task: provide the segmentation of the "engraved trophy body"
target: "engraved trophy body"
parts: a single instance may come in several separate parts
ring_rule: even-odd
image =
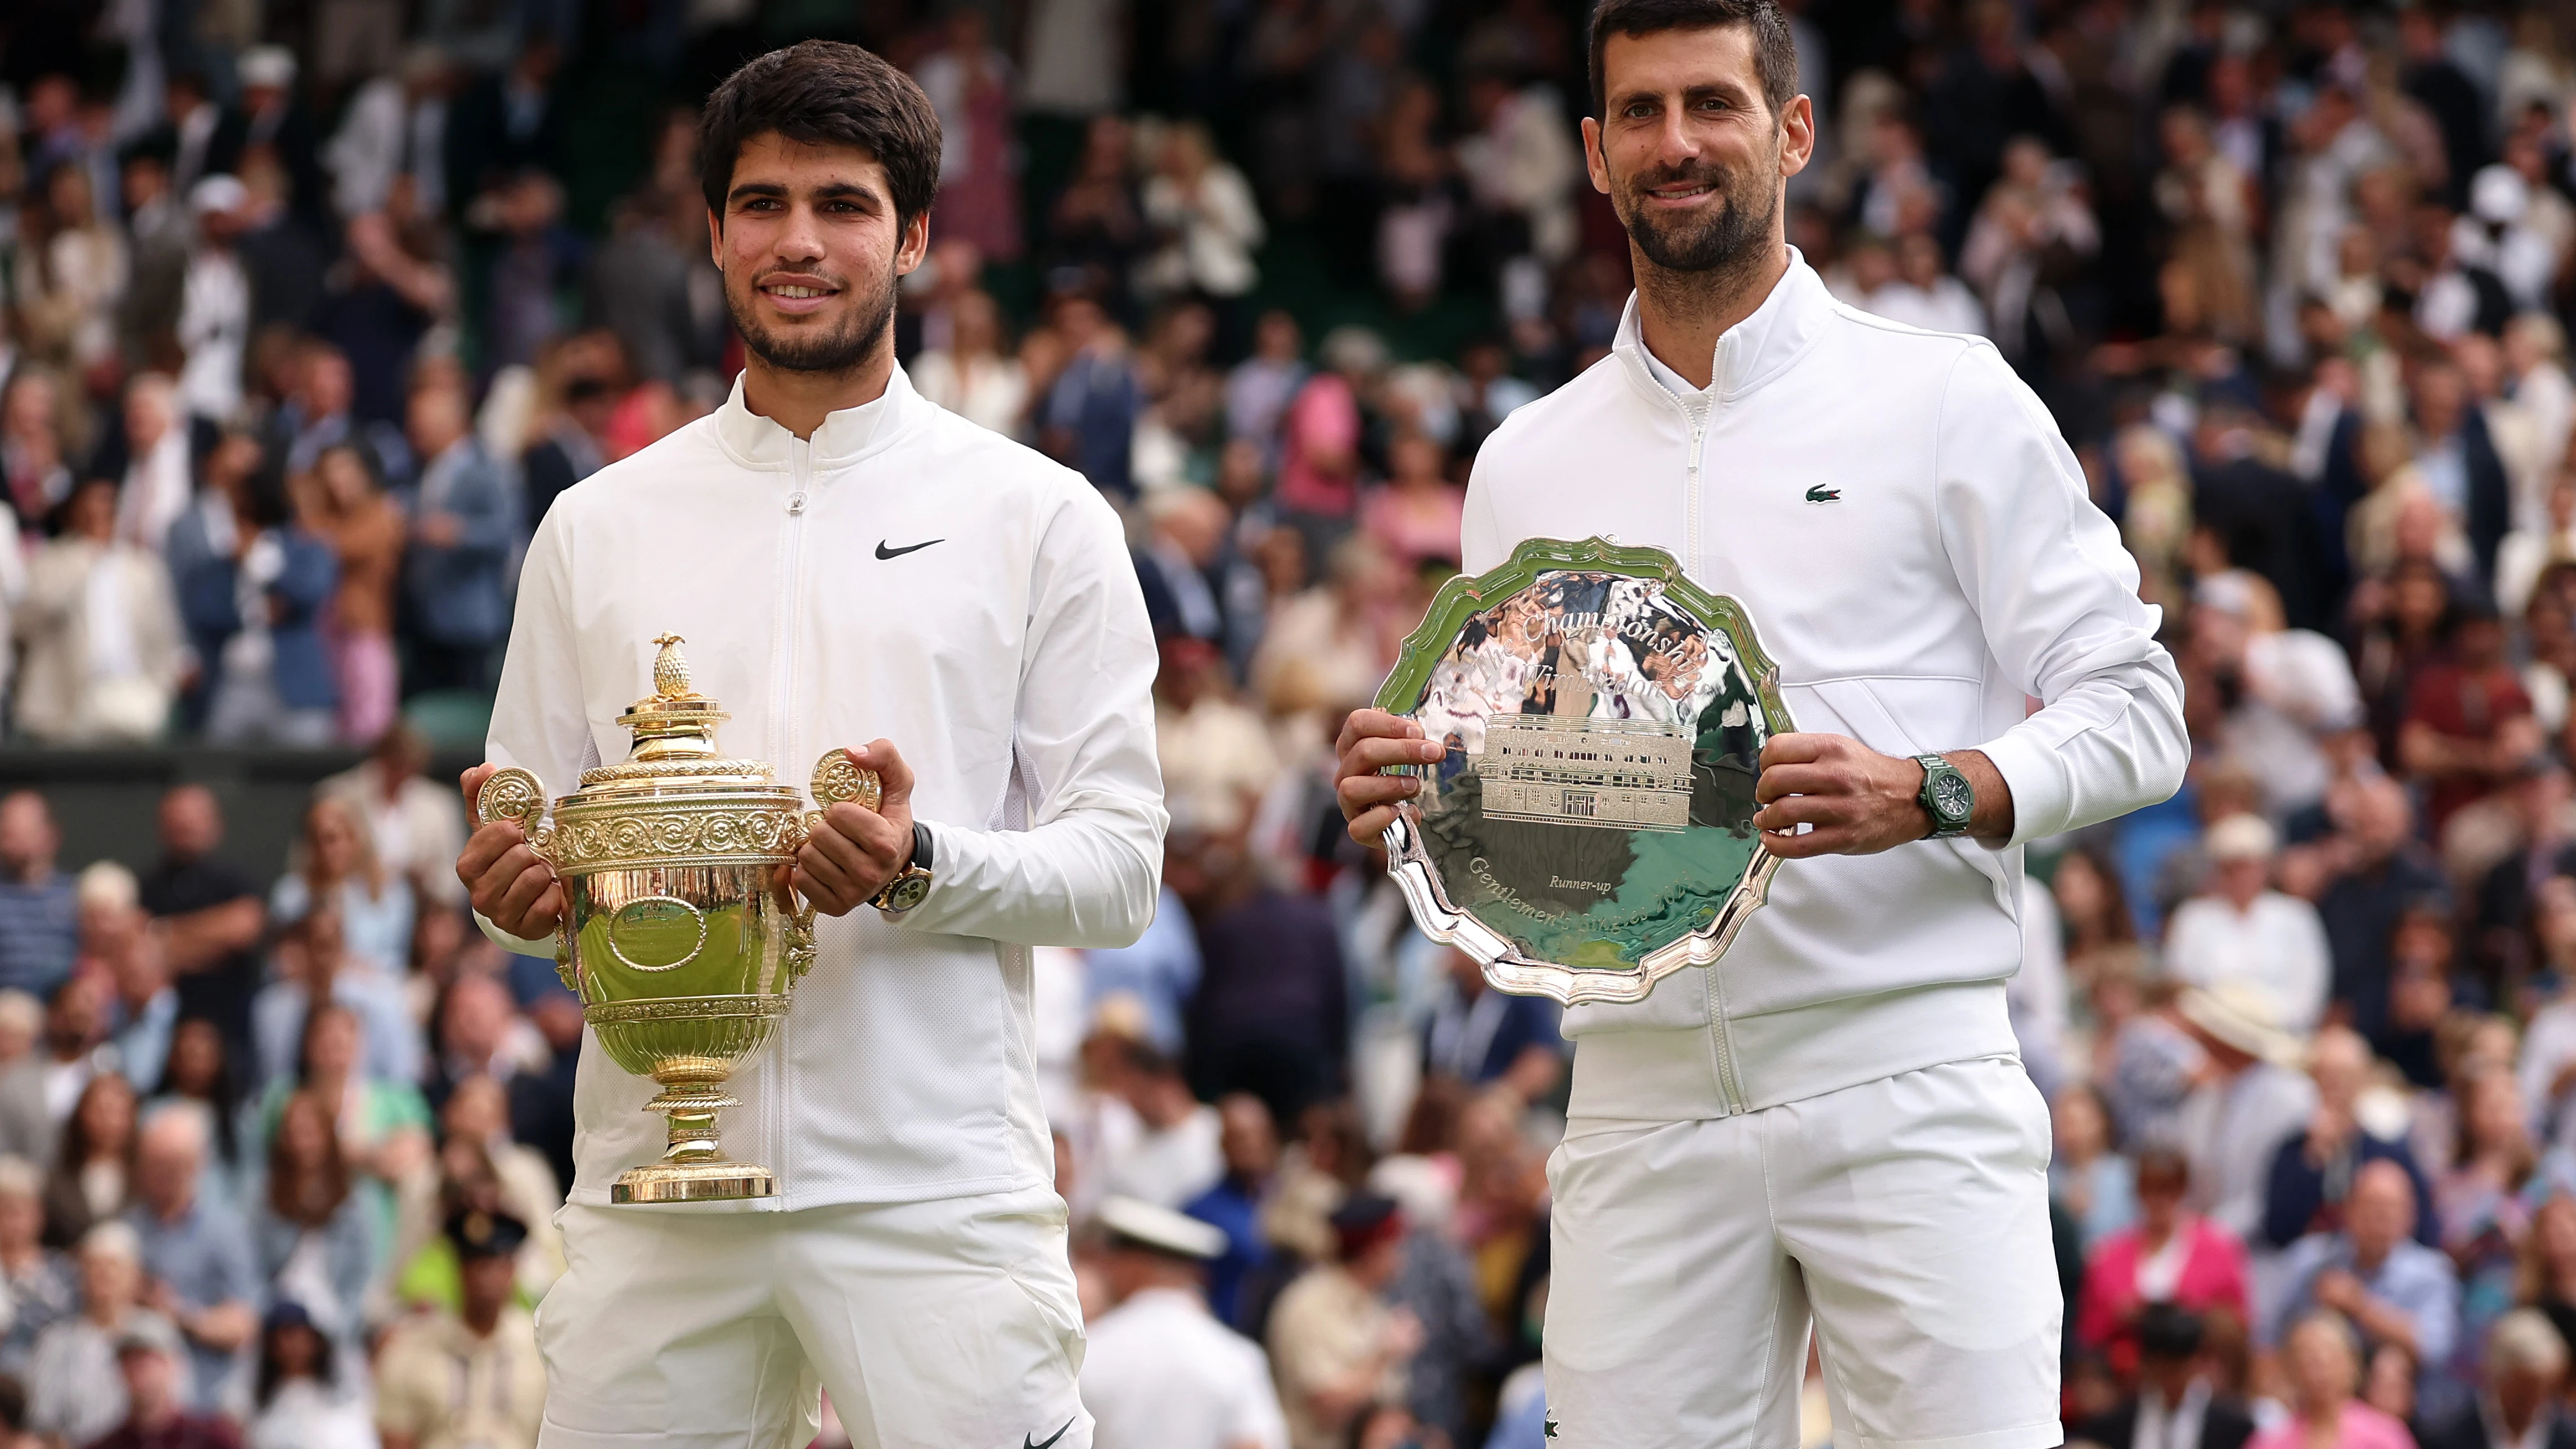
[[[548,822],[544,786],[527,770],[506,767],[485,782],[476,801],[481,821],[521,821],[530,845],[562,881],[567,905],[555,946],[558,971],[578,996],[601,1045],[618,1066],[663,1087],[646,1108],[668,1117],[668,1146],[661,1160],[626,1170],[610,1188],[614,1203],[659,1203],[767,1197],[778,1191],[768,1169],[727,1159],[719,1144],[718,1111],[739,1103],[722,1090],[729,1077],[767,1041],[813,956],[813,907],[797,903],[781,872],[807,837],[809,817],[795,788],[777,783],[769,763],[720,757],[713,732],[728,716],[692,688],[677,636],[665,635],[653,668],[654,691],[618,718],[634,737],[628,760],[583,771],[578,790],[554,800]],[[818,761],[811,787],[817,807],[852,799],[873,808],[880,794],[876,777],[836,749]]]

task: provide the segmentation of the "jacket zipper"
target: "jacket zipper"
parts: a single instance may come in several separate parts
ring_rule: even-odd
[[[778,620],[780,659],[772,680],[770,758],[783,769],[792,769],[793,726],[802,545],[807,505],[812,442],[790,437],[791,484],[782,539],[783,564]],[[784,1127],[794,1105],[787,1101],[788,1073],[786,1063],[792,1048],[793,1016],[780,1016],[770,1049],[762,1054],[764,1086],[771,1105],[761,1163],[779,1176],[781,1196],[769,1201],[783,1206],[794,1185],[785,1175],[788,1137]]]
[[[1685,485],[1685,540],[1689,553],[1686,570],[1695,574],[1700,568],[1704,448],[1726,380],[1730,339],[1722,338],[1713,361],[1711,385],[1706,393],[1684,404],[1691,426]],[[1738,1079],[1719,963],[1711,963],[1706,969],[1706,1005],[1720,1094],[1728,1116],[1745,1111],[1745,1102]]]

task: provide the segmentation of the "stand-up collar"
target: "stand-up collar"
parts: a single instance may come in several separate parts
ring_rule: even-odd
[[[1722,401],[1741,396],[1764,384],[1798,356],[1818,336],[1832,312],[1832,300],[1819,277],[1796,247],[1790,246],[1788,268],[1756,310],[1721,336],[1714,351],[1708,395]],[[1622,314],[1613,348],[1640,381],[1667,392],[1672,387],[1656,376],[1658,370],[1669,373],[1644,347],[1636,295],[1633,291]]]
[[[883,394],[866,404],[829,413],[810,438],[809,466],[820,471],[852,463],[890,442],[919,401],[899,363],[893,368]],[[716,433],[727,452],[749,467],[783,469],[791,466],[794,435],[773,420],[750,411],[745,402],[743,380],[738,376],[728,397],[715,416]]]

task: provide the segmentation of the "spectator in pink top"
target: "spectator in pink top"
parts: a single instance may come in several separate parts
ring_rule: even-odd
[[[1390,477],[1385,487],[1372,491],[1361,507],[1361,528],[1409,573],[1428,561],[1441,560],[1454,566],[1460,558],[1460,537],[1465,490],[1447,479],[1445,451],[1437,441],[1416,432],[1400,436],[1390,448]]]
[[[2136,1171],[2137,1224],[2104,1239],[2093,1253],[2082,1288],[2077,1326],[2079,1343],[2105,1353],[2124,1376],[2135,1363],[2135,1318],[2147,1304],[2168,1303],[2199,1314],[2220,1308],[2247,1322],[2247,1252],[2240,1240],[2219,1225],[2183,1209],[2189,1185],[2189,1167],[2180,1152],[2159,1145],[2139,1152]]]
[[[1385,345],[1373,334],[1358,328],[1339,328],[1325,338],[1322,351],[1328,368],[1307,380],[1290,405],[1282,425],[1282,456],[1274,502],[1288,513],[1347,523],[1356,511],[1363,425],[1359,388],[1386,363]]]
[[[2322,1309],[2300,1320],[2287,1337],[2284,1354],[2292,1416],[2253,1436],[2246,1449],[2415,1449],[2415,1441],[2402,1422],[2355,1399],[2360,1365],[2352,1329],[2342,1315]]]

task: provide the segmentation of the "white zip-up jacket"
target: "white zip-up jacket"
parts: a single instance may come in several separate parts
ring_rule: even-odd
[[[1680,1121],[1764,1107],[1943,1062],[2014,1052],[2003,985],[2021,961],[2017,906],[2023,843],[2159,802],[2178,788],[2189,755],[2177,671],[2154,637],[2159,613],[2136,598],[2138,574],[2048,414],[1988,342],[1893,324],[1837,303],[1794,251],[1787,273],[1755,313],[1720,338],[1710,389],[1694,393],[1642,348],[1633,298],[1611,355],[1551,395],[1516,410],[1478,452],[1463,525],[1463,564],[1471,574],[1499,566],[1521,539],[1602,536],[1670,551],[1699,585],[1742,600],[1779,669],[1783,696],[1799,730],[1844,734],[1888,755],[1980,748],[2008,782],[2015,804],[2015,835],[1998,851],[1969,839],[1912,842],[1881,854],[1786,861],[1728,953],[1714,966],[1677,972],[1641,1004],[1574,1008],[1565,1029],[1577,1039],[1573,1112],[1598,1117]]]
[[[865,908],[817,922],[817,960],[772,1040],[728,1086],[741,1103],[721,1116],[727,1153],[774,1170],[782,1193],[760,1208],[910,1201],[1048,1184],[1054,1157],[1033,1071],[1029,946],[1124,946],[1140,936],[1155,910],[1164,826],[1150,696],[1157,654],[1118,516],[1080,475],[926,402],[898,368],[879,401],[830,415],[807,442],[744,407],[740,386],[719,410],[559,495],[531,542],[489,737],[488,759],[534,770],[554,796],[572,791],[585,764],[625,759],[630,740],[614,718],[649,690],[654,635],[682,634],[696,685],[731,714],[717,736],[726,755],[766,760],[800,788],[823,751],[890,738],[918,776],[911,807],[934,835],[934,888],[898,925]],[[575,1202],[604,1203],[614,1175],[662,1152],[663,1120],[640,1109],[657,1088],[620,1070],[589,1042],[578,1069]],[[551,956],[552,942],[517,942],[492,932],[505,946]]]

